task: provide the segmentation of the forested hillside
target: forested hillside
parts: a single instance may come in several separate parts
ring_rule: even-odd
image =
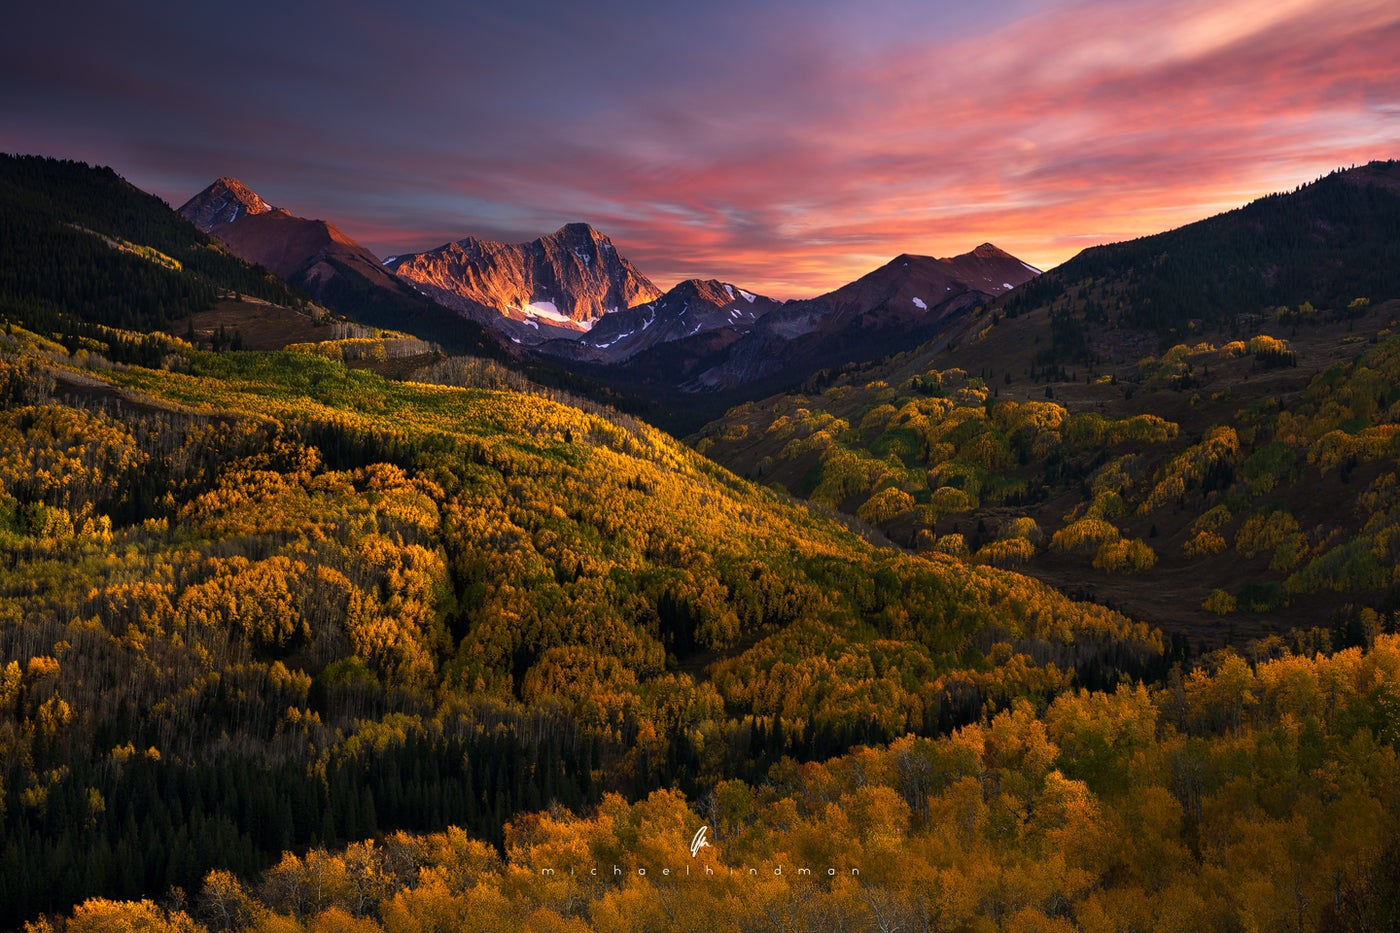
[[[1160,669],[1161,642],[1144,627],[1006,572],[879,550],[843,528],[738,480],[657,432],[622,416],[513,392],[389,382],[311,354],[207,354],[168,338],[164,370],[115,365],[93,352],[78,357],[12,323],[5,341],[0,439],[0,524],[8,555],[0,581],[5,688],[3,897],[8,925],[91,894],[127,897],[195,886],[211,867],[250,873],[291,847],[346,842],[389,829],[439,829],[451,822],[496,845],[516,812],[674,786],[697,793],[728,779],[757,780],[784,755],[813,760],[911,732],[933,736],[1026,696],[1042,701],[1084,671],[1099,684]]]

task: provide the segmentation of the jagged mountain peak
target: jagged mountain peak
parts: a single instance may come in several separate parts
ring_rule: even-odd
[[[397,257],[385,264],[387,268],[439,302],[467,313],[484,306],[496,310],[508,323],[503,325],[513,338],[525,342],[584,333],[605,316],[661,297],[661,292],[622,256],[607,236],[585,222],[565,224],[555,232],[524,243],[506,244],[469,236],[429,251]]]
[[[556,340],[542,349],[554,355],[616,364],[643,352],[698,339],[689,349],[663,352],[671,363],[684,369],[692,354],[705,354],[729,344],[750,331],[763,316],[780,306],[779,302],[716,279],[696,279],[682,280],[662,295],[619,312],[604,315],[585,336],[572,346]]]
[[[750,321],[780,303],[769,298],[756,295],[738,286],[715,279],[704,279],[694,278],[681,281],[648,306],[658,311],[684,314],[686,308],[702,308],[709,312],[728,313],[732,311],[745,311],[744,318]]]
[[[616,248],[608,236],[589,224],[582,222],[572,222],[561,227],[553,233],[522,245],[544,253],[572,254],[578,261],[588,265],[594,259],[601,259],[610,267],[615,266],[630,265],[626,260],[619,257]]]
[[[699,298],[720,305],[733,301],[745,292],[736,286],[716,279],[703,279],[695,278],[685,280],[677,284],[669,291],[668,295]]]
[[[262,214],[276,210],[240,180],[231,176],[224,176],[219,178],[179,208],[178,212],[206,233],[219,225],[231,223],[242,216]]]
[[[266,206],[261,197],[239,179],[233,176],[221,176],[208,187],[215,190],[225,190],[234,194],[249,204],[256,203]]]
[[[570,222],[559,228],[552,236],[557,238],[574,239],[587,239],[610,242],[609,238],[587,222]]]

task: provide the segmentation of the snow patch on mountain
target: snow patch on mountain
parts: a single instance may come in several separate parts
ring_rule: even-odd
[[[559,311],[555,303],[551,301],[534,301],[520,307],[520,312],[526,316],[525,323],[538,328],[538,321],[542,320],[552,324],[565,326],[571,329],[587,331],[593,327],[594,321],[576,321]]]

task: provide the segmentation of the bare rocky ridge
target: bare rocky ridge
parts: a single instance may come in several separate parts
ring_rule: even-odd
[[[470,313],[485,305],[521,326],[505,328],[517,342],[537,343],[552,337],[579,337],[605,316],[660,298],[661,292],[620,254],[608,238],[587,224],[575,223],[528,243],[506,244],[469,237],[425,252],[390,258],[384,267],[445,306]]]
[[[712,279],[684,281],[656,301],[604,316],[582,339],[546,341],[535,349],[549,355],[624,371],[619,377],[638,391],[702,393],[744,390],[755,382],[778,386],[799,381],[818,369],[871,360],[905,349],[942,331],[959,313],[1008,291],[1040,272],[989,243],[947,260],[907,254],[833,292],[811,299],[779,302]]]

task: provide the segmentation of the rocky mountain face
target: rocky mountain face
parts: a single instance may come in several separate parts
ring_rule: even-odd
[[[575,341],[553,341],[540,345],[539,351],[566,358],[618,365],[653,347],[687,341],[710,352],[716,348],[733,342],[751,329],[754,323],[782,303],[719,280],[685,280],[655,300],[604,316],[583,336]]]
[[[964,255],[943,259],[905,254],[840,289],[812,299],[788,302],[759,319],[745,335],[711,359],[698,361],[683,388],[696,392],[733,389],[753,383],[774,384],[801,378],[819,369],[880,358],[933,338],[959,313],[1010,290],[1038,275],[1039,271],[988,243]]]
[[[439,303],[475,316],[484,305],[515,325],[497,322],[517,343],[536,344],[551,338],[575,338],[587,332],[603,317],[661,297],[661,292],[626,259],[620,255],[610,239],[585,223],[568,224],[554,233],[523,244],[506,244],[469,237],[425,252],[389,258],[384,267]]]

